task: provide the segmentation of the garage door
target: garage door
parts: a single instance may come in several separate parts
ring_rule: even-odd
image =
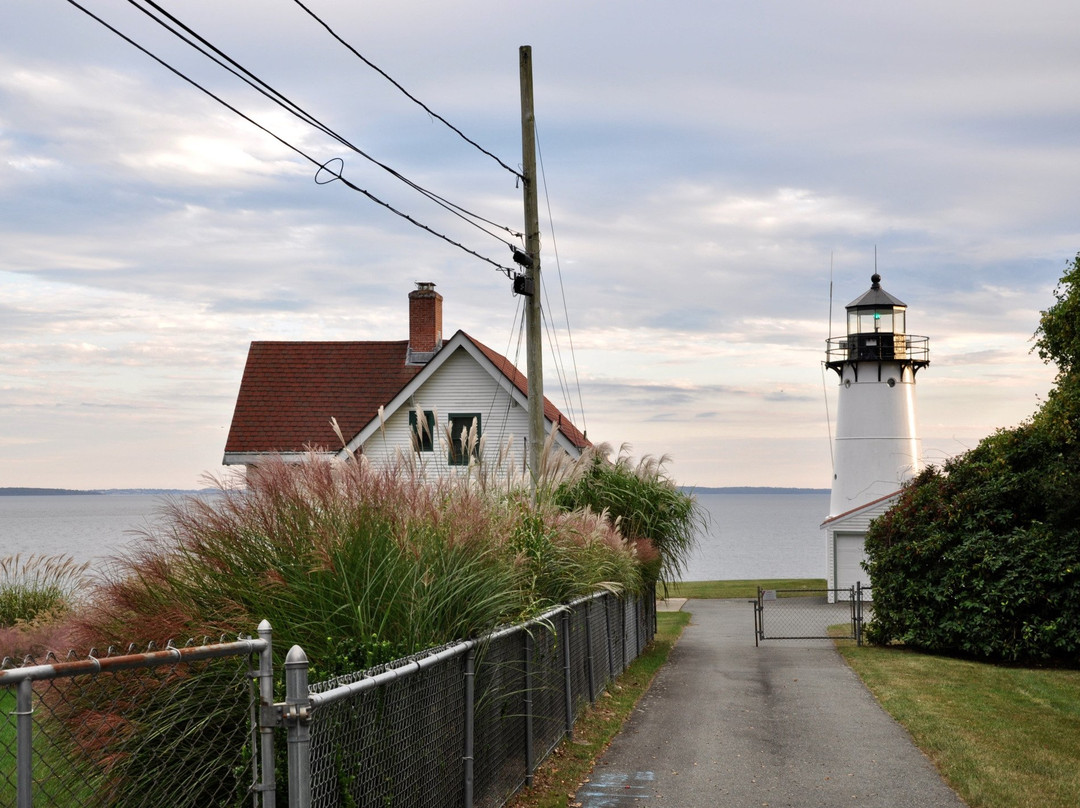
[[[834,539],[835,543],[836,585],[837,589],[846,589],[861,581],[865,585],[869,584],[868,575],[862,568],[861,564],[865,560],[864,535],[860,533],[836,533]],[[838,597],[845,600],[847,596],[838,592]]]

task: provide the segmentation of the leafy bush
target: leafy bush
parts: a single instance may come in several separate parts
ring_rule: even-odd
[[[872,524],[866,540],[869,571],[874,585],[874,618],[867,636],[880,644],[896,640],[928,649],[1007,661],[1063,660],[1075,663],[1080,652],[1080,460],[1080,268],[1079,254],[1055,291],[1057,303],[1042,315],[1036,345],[1042,359],[1058,364],[1056,385],[1039,411],[1018,427],[1000,430],[982,441],[974,450],[947,462],[942,468],[930,467],[907,485],[895,506]]]

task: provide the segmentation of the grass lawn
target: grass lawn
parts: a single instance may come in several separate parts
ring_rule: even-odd
[[[12,714],[16,707],[16,693],[11,687],[0,688],[0,804],[14,804],[15,796],[14,787],[16,740],[15,716]]]
[[[0,756],[7,747],[13,750],[15,746],[15,718],[12,714],[16,706],[16,694],[14,689],[9,687],[0,688]]]
[[[827,584],[825,579],[761,579],[755,580],[702,581],[678,582],[667,586],[667,597],[705,598],[757,598],[757,588],[781,590],[824,590]],[[784,593],[783,596],[789,596],[793,593]]]
[[[851,641],[839,641],[840,652],[886,710],[910,732],[918,746],[932,759],[948,782],[972,808],[1075,808],[1080,805],[1080,671],[1007,667],[934,656],[898,648],[856,647]]]

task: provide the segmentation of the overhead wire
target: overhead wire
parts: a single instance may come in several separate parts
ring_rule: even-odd
[[[508,227],[501,225],[450,201],[417,183],[358,147],[217,47],[154,0],[127,0],[127,2],[174,36],[218,65],[294,116],[315,128],[404,183],[452,214],[513,249],[513,244],[500,236],[489,231],[478,223],[478,221],[503,231],[512,237],[521,240],[523,234]],[[171,27],[167,22],[144,7],[142,2],[182,30]]]
[[[571,421],[576,420],[576,415],[573,410],[572,403],[569,399],[564,367],[557,349],[558,345],[557,338],[553,337],[553,324],[551,318],[547,316],[546,311],[542,309],[541,314],[544,323],[549,345],[552,349],[553,358],[555,359],[554,366],[563,399],[567,406],[567,414]]]
[[[503,357],[508,358],[515,330],[518,332],[518,343],[512,364],[515,369],[520,356],[520,351],[523,338],[522,334],[525,326],[524,305],[522,298],[517,305]],[[506,435],[510,412],[514,402],[513,396],[509,393],[506,398],[506,406],[502,414],[502,420],[500,434]],[[493,414],[500,387],[496,386],[492,394],[491,404],[488,409],[489,413]]]
[[[376,65],[369,60],[338,34],[322,19],[300,0],[292,0],[321,26],[337,41],[346,48],[365,64],[377,72],[408,98],[419,106],[429,115],[442,123],[454,132],[466,142],[497,162],[501,167],[508,171],[520,180],[524,179],[523,174],[505,163],[498,157],[468,137],[463,132],[411,94],[398,82]]]
[[[144,54],[224,107],[271,137],[287,148],[318,167],[317,178],[322,171],[326,171],[346,186],[426,232],[493,266],[509,278],[513,277],[515,270],[485,256],[424,224],[344,177],[343,173],[330,171],[327,167],[334,160],[321,162],[238,109],[145,47],[75,0],[67,0],[68,3]],[[488,233],[509,245],[512,251],[515,247],[494,234]]]
[[[566,326],[573,368],[573,372],[578,398],[578,403],[581,415],[580,423],[583,434],[587,432],[584,407],[571,326],[569,319],[568,310],[554,225],[539,133],[534,121],[534,130],[540,171],[548,217],[553,253],[555,261],[563,307],[563,313]],[[572,401],[567,385],[563,384],[564,394],[572,418],[576,418]],[[561,353],[556,337],[554,352],[557,354]],[[547,285],[543,285],[545,300],[547,300]]]

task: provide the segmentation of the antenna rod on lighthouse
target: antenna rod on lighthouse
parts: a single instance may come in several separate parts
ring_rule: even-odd
[[[531,294],[527,296],[526,311],[527,366],[529,418],[528,462],[534,501],[539,477],[541,454],[544,442],[543,418],[544,414],[541,327],[541,284],[539,218],[536,175],[535,119],[533,102],[532,47],[525,44],[519,50],[523,161],[522,165],[526,242],[526,251],[530,260],[525,270],[532,281]]]

